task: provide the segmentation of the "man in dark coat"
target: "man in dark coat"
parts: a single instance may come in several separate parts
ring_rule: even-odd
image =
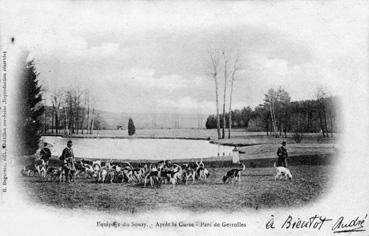
[[[284,140],[281,144],[283,145],[279,147],[277,153],[278,158],[277,165],[278,166],[288,167],[287,166],[287,161],[288,153],[286,147],[286,143]]]
[[[40,159],[44,160],[46,164],[46,170],[48,167],[49,161],[51,156],[51,152],[49,148],[46,146],[48,145],[45,141],[44,146],[41,150],[40,153],[41,158]]]
[[[69,182],[74,179],[73,178],[74,174],[76,170],[75,167],[75,159],[72,147],[72,142],[70,139],[67,143],[67,147],[64,149],[60,158],[60,159],[63,163],[63,170],[65,171],[66,181]]]

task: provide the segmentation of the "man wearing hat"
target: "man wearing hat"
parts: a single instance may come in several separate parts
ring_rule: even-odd
[[[286,147],[286,141],[283,141],[281,144],[283,145],[279,147],[277,153],[278,158],[277,165],[278,166],[288,167],[287,166],[287,159],[288,155]]]
[[[73,181],[73,176],[76,170],[75,167],[74,163],[75,161],[74,155],[72,147],[72,142],[70,139],[67,143],[67,147],[64,149],[60,158],[60,159],[63,163],[63,168],[65,172],[66,180],[68,182],[70,182],[72,179]]]

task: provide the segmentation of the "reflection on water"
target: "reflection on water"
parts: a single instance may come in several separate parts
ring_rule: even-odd
[[[159,160],[168,159],[176,159],[199,158],[213,157],[219,155],[231,155],[232,147],[212,144],[205,140],[166,139],[142,139],[138,138],[130,139],[113,139],[109,138],[95,139],[72,138],[74,152],[76,157],[104,159],[130,159],[134,160],[141,159]],[[45,136],[42,140],[54,145],[51,149],[53,155],[60,156],[69,139],[60,137],[50,136]]]

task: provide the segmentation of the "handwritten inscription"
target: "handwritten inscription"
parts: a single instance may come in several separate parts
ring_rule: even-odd
[[[335,223],[332,227],[332,231],[334,231],[334,233],[355,232],[360,232],[365,231],[364,226],[365,221],[368,215],[366,214],[364,217],[364,218],[357,217],[353,219],[345,219],[345,217],[341,216]]]
[[[295,219],[290,215],[289,215],[282,225],[281,228],[284,229],[301,229],[305,228],[316,229],[320,230],[327,221],[332,221],[332,219],[329,219],[325,217],[316,215],[306,220],[302,220],[299,218]]]
[[[363,217],[358,216],[351,218],[342,216],[337,219],[327,218],[329,217],[323,216],[315,215],[306,219],[296,218],[290,215],[285,219],[284,219],[280,225],[276,225],[274,215],[271,215],[271,219],[266,223],[265,228],[271,230],[278,228],[288,230],[299,230],[306,229],[317,230],[321,230],[326,227],[330,227],[330,230],[334,233],[346,233],[367,231],[364,227],[368,214]]]

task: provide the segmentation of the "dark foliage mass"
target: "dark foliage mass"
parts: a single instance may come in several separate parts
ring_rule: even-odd
[[[132,118],[129,118],[128,127],[128,132],[129,136],[131,136],[135,134],[135,126],[133,122]]]
[[[254,108],[246,107],[240,110],[238,109],[232,111],[231,118],[232,128],[244,128],[250,131],[265,131],[269,135],[286,136],[288,132],[293,132],[298,142],[303,138],[301,133],[310,132],[316,133],[318,132],[327,137],[340,130],[337,113],[337,105],[339,101],[338,97],[319,96],[315,99],[311,100],[291,101],[287,92],[282,89],[276,91],[271,88],[265,96],[264,103]],[[206,129],[212,129],[217,127],[216,115],[211,115],[207,118],[206,125]],[[229,127],[228,117],[225,126]],[[223,120],[221,117],[221,127],[223,127]],[[226,113],[227,118],[230,113]]]
[[[44,108],[42,104],[41,86],[39,86],[37,77],[38,77],[33,61],[29,62],[28,61],[22,71],[21,78],[21,82],[19,83],[18,94],[18,99],[17,103],[18,115],[17,130],[19,146],[18,151],[22,154],[27,155],[34,154],[38,148],[42,129],[41,118],[44,112]]]

